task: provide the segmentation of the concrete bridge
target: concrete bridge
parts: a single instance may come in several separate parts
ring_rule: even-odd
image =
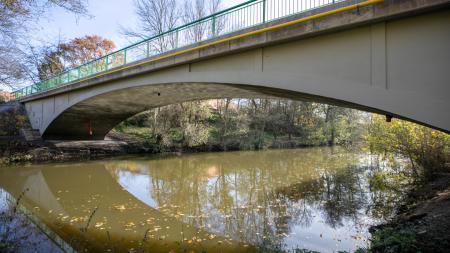
[[[83,76],[82,69],[78,69],[78,79],[72,81],[68,72],[67,82],[34,92],[17,92],[17,99],[25,105],[33,128],[38,129],[44,139],[102,139],[116,125],[129,117],[146,110],[160,106],[192,100],[233,97],[249,98],[253,97],[272,96],[314,101],[349,107],[405,119],[445,131],[450,132],[450,0],[371,0],[366,2],[344,1],[315,8],[282,18],[264,22],[230,33],[129,63],[126,52],[122,64],[91,75]],[[117,54],[105,59],[117,59]],[[213,21],[220,16],[212,16]]]

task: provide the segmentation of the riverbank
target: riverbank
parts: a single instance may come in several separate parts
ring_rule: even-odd
[[[152,146],[147,143],[143,139],[121,134],[123,135],[112,135],[105,140],[97,141],[42,141],[30,142],[19,139],[6,142],[0,143],[0,150],[2,155],[0,158],[0,165],[5,165],[24,162],[39,163],[43,162],[64,161],[85,160],[96,159],[128,154],[155,153],[156,151],[152,150]]]
[[[228,143],[225,145],[211,143],[195,146],[184,146],[180,144],[176,145],[166,146],[158,145],[142,137],[113,131],[106,136],[105,140],[91,141],[35,141],[33,142],[25,141],[19,138],[5,142],[0,142],[0,165],[6,165],[27,162],[33,163],[69,161],[98,159],[111,157],[121,155],[142,154],[181,153],[214,152],[265,149],[278,149],[315,147],[323,145],[305,145],[294,140],[286,140],[280,139],[273,141],[262,147],[243,146],[238,143]]]
[[[372,238],[372,244],[370,249],[362,252],[416,252],[431,253],[448,252],[450,246],[450,173],[441,173],[432,180],[414,189],[407,195],[403,204],[398,208],[398,212],[390,222],[377,226],[371,228]]]

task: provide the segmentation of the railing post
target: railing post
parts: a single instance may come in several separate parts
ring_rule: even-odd
[[[177,29],[176,32],[175,38],[176,36],[175,41],[175,49],[179,48],[178,47],[179,33],[179,29]]]
[[[214,38],[216,35],[216,18],[214,15],[212,18],[212,37]]]
[[[124,52],[124,59],[123,63],[124,61],[123,65],[127,64],[126,63],[127,55],[127,49],[125,49]]]
[[[108,70],[109,64],[109,55],[107,55],[106,58],[106,65],[105,70]]]
[[[147,59],[150,55],[150,43],[148,40],[146,43],[146,57]]]
[[[267,22],[266,21],[266,0],[263,0],[262,2],[263,6],[263,11],[262,9],[263,14],[262,12],[263,18],[263,23]]]

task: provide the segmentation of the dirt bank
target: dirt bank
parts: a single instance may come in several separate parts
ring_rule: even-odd
[[[393,221],[386,224],[378,226],[372,228],[373,239],[372,252],[450,252],[450,173],[436,175],[433,180],[417,188],[408,194],[406,198],[405,204],[399,207],[398,213]]]
[[[99,141],[41,141],[31,142],[18,139],[10,141],[4,143],[0,143],[0,164],[8,164],[20,162],[35,162],[60,161],[85,160],[129,154],[148,153],[152,153],[156,152],[145,140],[122,134],[114,134],[105,140]]]

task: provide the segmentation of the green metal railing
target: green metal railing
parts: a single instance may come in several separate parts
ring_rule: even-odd
[[[251,27],[269,22],[292,15],[339,2],[349,1],[347,0],[251,0],[221,11],[155,36],[149,38],[94,60],[85,63],[79,66],[47,79],[13,92],[13,96],[17,99],[26,96],[89,77],[127,64],[136,62],[203,41]]]

